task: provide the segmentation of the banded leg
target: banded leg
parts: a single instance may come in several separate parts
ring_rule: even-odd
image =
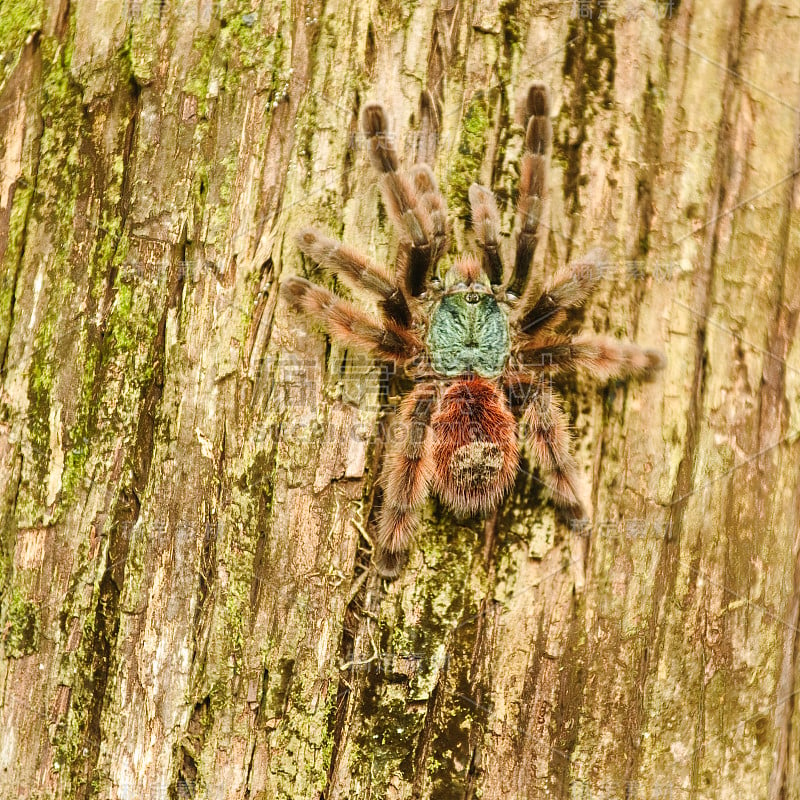
[[[412,177],[421,202],[426,208],[430,216],[433,236],[433,250],[431,258],[430,277],[435,277],[437,264],[442,255],[447,251],[449,231],[446,202],[439,188],[438,183],[430,166],[423,163],[414,166],[411,171]]]
[[[433,383],[416,387],[402,402],[398,414],[397,425],[390,443],[381,478],[383,489],[383,505],[379,516],[377,541],[379,552],[377,563],[381,572],[388,576],[395,576],[402,556],[407,551],[419,522],[419,511],[427,499],[434,469],[433,452],[433,431],[428,424],[438,401],[438,392]]]
[[[335,336],[345,344],[358,348],[379,358],[398,363],[403,363],[414,358],[422,347],[422,343],[411,331],[390,321],[386,321],[383,325],[348,302],[337,297],[333,293],[302,278],[292,276],[281,285],[282,295],[294,309],[309,316],[323,326],[328,333]]]
[[[542,479],[557,504],[571,509],[582,510],[583,505],[579,497],[580,480],[575,460],[570,451],[570,438],[567,418],[561,407],[558,396],[549,391],[549,387],[542,386],[533,396],[523,415],[522,422],[523,433],[531,451],[532,456],[542,471]]]
[[[502,386],[510,408],[515,418],[520,418],[530,402],[540,391],[548,391],[552,383],[550,376],[544,375],[537,371],[522,369],[518,370],[508,369],[502,375]]]
[[[649,377],[655,372],[664,368],[666,360],[663,354],[656,350],[642,347],[636,344],[619,340],[612,337],[593,336],[575,338],[576,360],[577,366],[591,372],[602,380],[632,376],[641,377]]]
[[[499,238],[500,234],[500,217],[494,193],[474,182],[469,188],[469,200],[471,208],[473,227],[477,239],[483,251],[483,269],[489,278],[491,284],[498,285],[502,283],[503,277],[503,267],[500,252]]]
[[[542,213],[552,136],[552,127],[550,119],[550,104],[548,91],[545,83],[537,82],[529,87],[526,112],[527,123],[525,144],[520,171],[520,188],[518,208],[519,226],[514,271],[508,287],[510,292],[518,297],[523,296],[529,277],[531,263],[538,239],[538,230]]]
[[[436,247],[433,240],[434,228],[430,213],[420,199],[415,187],[407,177],[398,172],[399,160],[392,141],[392,134],[389,129],[385,110],[382,105],[374,103],[365,106],[362,116],[362,125],[368,141],[370,157],[375,168],[382,173],[381,186],[388,211],[398,231],[401,247],[398,262],[398,269],[402,276],[402,286],[408,297],[416,297],[423,293],[426,284],[431,277]]]
[[[605,273],[606,263],[605,253],[601,248],[595,248],[582,259],[571,263],[557,272],[553,279],[534,301],[535,294],[524,297],[515,311],[515,315],[520,321],[520,329],[523,334],[532,335],[541,330],[555,328],[565,320],[567,309],[580,307],[584,304]]]
[[[385,318],[403,327],[409,327],[413,319],[404,294],[394,283],[390,275],[380,267],[354,249],[334,239],[323,234],[310,226],[301,230],[296,236],[296,241],[302,252],[332,274],[340,276],[353,286],[364,288],[381,298],[379,303]]]
[[[659,351],[643,348],[633,343],[621,341],[611,337],[593,336],[576,337],[572,339],[554,334],[531,337],[530,343],[523,344],[518,352],[524,364],[552,374],[562,374],[582,369],[603,381],[614,378],[637,377],[648,377],[665,366],[665,358]]]

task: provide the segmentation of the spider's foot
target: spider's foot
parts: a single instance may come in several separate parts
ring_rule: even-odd
[[[379,574],[385,579],[392,580],[398,577],[408,560],[408,551],[406,550],[393,552],[385,549],[379,549],[373,558],[373,561]]]
[[[652,349],[647,349],[643,351],[647,361],[647,365],[645,369],[644,376],[645,379],[653,379],[656,373],[664,369],[667,363],[665,355],[659,351]]]

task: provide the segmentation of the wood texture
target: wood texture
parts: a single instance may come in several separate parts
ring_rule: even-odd
[[[800,607],[800,354],[796,334],[800,291],[799,0],[546,2],[494,1],[196,3],[146,0],[9,0],[0,17],[0,796],[25,798],[764,798],[784,800],[800,795],[797,642]],[[653,383],[598,387],[586,376],[569,384],[568,405],[581,471],[591,491],[592,520],[579,530],[558,515],[526,468],[496,518],[458,520],[432,502],[409,565],[388,585],[369,568],[372,493],[391,416],[382,369],[302,324],[278,300],[279,279],[308,270],[291,238],[305,224],[319,225],[386,264],[396,248],[357,124],[364,103],[383,100],[393,117],[402,160],[430,160],[451,206],[459,248],[467,247],[467,190],[474,179],[496,189],[505,233],[511,232],[522,131],[518,107],[531,80],[545,80],[553,95],[554,150],[547,207],[551,229],[536,253],[540,275],[597,244],[607,247],[612,267],[583,318],[584,327],[664,350],[669,364]]]

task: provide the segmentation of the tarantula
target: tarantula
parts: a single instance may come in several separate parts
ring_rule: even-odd
[[[437,266],[448,250],[447,208],[430,166],[417,163],[408,176],[399,171],[399,162],[383,105],[372,103],[363,108],[362,123],[372,163],[381,174],[382,195],[400,240],[395,276],[354,250],[308,227],[295,237],[302,252],[332,274],[373,295],[382,313],[380,321],[324,288],[297,276],[286,279],[281,291],[291,306],[314,320],[340,341],[405,369],[416,385],[399,404],[400,424],[390,440],[381,475],[383,502],[378,521],[379,570],[395,576],[417,527],[420,511],[431,491],[460,516],[494,510],[512,485],[518,466],[518,429],[555,503],[582,514],[577,465],[571,453],[568,423],[558,395],[549,390],[551,377],[584,368],[601,379],[634,375],[645,376],[664,365],[661,353],[608,337],[576,336],[563,329],[569,310],[582,306],[603,275],[602,254],[599,250],[557,272],[543,290],[530,284],[531,263],[538,239],[552,137],[549,95],[544,83],[532,83],[527,94],[525,143],[520,168],[516,257],[507,274],[501,259],[499,210],[493,192],[473,182],[469,190],[473,228],[480,252],[456,257],[441,278]]]

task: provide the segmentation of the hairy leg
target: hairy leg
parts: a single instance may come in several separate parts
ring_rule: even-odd
[[[446,202],[440,190],[430,165],[424,163],[415,165],[411,171],[415,187],[422,203],[429,213],[433,232],[433,248],[431,256],[430,277],[434,277],[437,262],[447,249],[449,233]]]
[[[541,469],[543,481],[557,504],[579,511],[583,508],[579,495],[580,480],[575,460],[571,453],[568,422],[557,395],[553,394],[548,387],[542,386],[531,398],[521,420],[522,431],[533,458]]]
[[[525,365],[552,374],[573,372],[582,369],[602,381],[613,378],[640,377],[647,378],[665,366],[665,358],[659,351],[644,348],[632,343],[618,340],[612,337],[586,336],[570,338],[556,334],[549,334],[533,338],[519,347],[518,354]]]
[[[516,309],[514,315],[519,321],[521,332],[527,335],[532,335],[542,330],[552,330],[565,320],[567,309],[580,307],[584,304],[603,276],[606,262],[604,250],[597,248],[588,253],[584,258],[571,263],[557,272],[552,281],[539,294],[528,293],[522,299]]]
[[[406,298],[387,272],[351,247],[321,233],[312,227],[307,227],[298,232],[295,239],[302,252],[331,273],[344,278],[353,286],[364,288],[381,298],[380,306],[385,317],[400,326],[409,327],[412,321],[412,317]]]
[[[396,575],[399,558],[409,547],[419,522],[419,511],[427,499],[434,468],[432,453],[433,447],[433,431],[428,424],[438,400],[438,389],[432,384],[424,384],[415,388],[401,403],[382,473],[383,503],[379,517],[377,543],[380,551],[377,563],[381,572],[386,575]]]
[[[656,350],[642,347],[636,344],[618,340],[612,337],[588,336],[575,338],[574,345],[578,348],[577,357],[580,367],[591,372],[602,380],[632,376],[637,377],[648,377],[665,366],[666,362],[664,355]]]
[[[376,169],[382,173],[381,186],[388,211],[397,229],[401,244],[398,262],[398,269],[402,275],[402,286],[409,297],[416,297],[422,294],[431,276],[436,254],[436,245],[434,241],[434,224],[413,183],[405,176],[398,172],[399,161],[393,142],[384,107],[376,102],[365,106],[362,115],[362,125],[368,141],[371,160]]]
[[[422,344],[412,332],[403,327],[388,321],[383,325],[348,302],[337,297],[333,293],[302,278],[291,277],[282,284],[281,289],[283,296],[294,309],[309,316],[323,326],[326,331],[347,345],[359,348],[381,359],[401,363],[411,360],[422,348]]]
[[[469,199],[471,210],[473,227],[477,239],[483,251],[483,269],[489,278],[492,285],[500,285],[503,280],[503,267],[500,252],[499,238],[500,234],[500,217],[494,194],[489,190],[474,182],[469,189]]]
[[[502,376],[502,386],[512,412],[515,418],[520,418],[529,403],[538,392],[545,390],[549,391],[552,384],[551,376],[535,371],[524,369],[506,369]]]
[[[537,82],[530,86],[527,98],[526,115],[527,121],[525,145],[520,167],[520,187],[518,207],[519,226],[514,271],[509,284],[509,291],[518,297],[524,295],[529,277],[531,263],[539,235],[539,225],[542,214],[552,136],[549,93],[545,84]]]

